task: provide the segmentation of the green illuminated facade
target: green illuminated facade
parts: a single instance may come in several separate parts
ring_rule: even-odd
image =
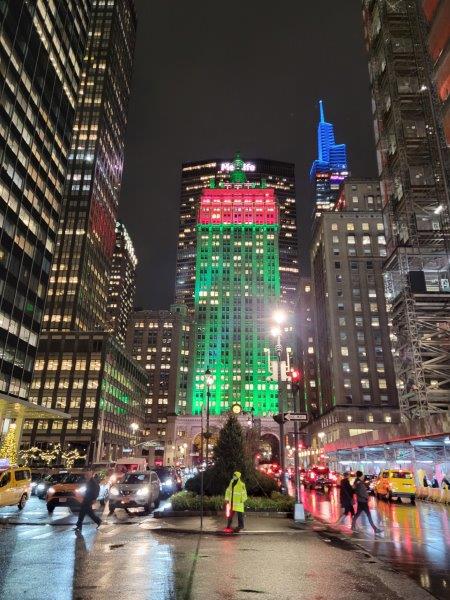
[[[253,187],[245,182],[245,174],[239,170],[239,161],[236,170],[232,175],[230,184],[221,187],[204,190],[201,200],[197,227],[195,304],[196,336],[192,389],[192,414],[198,414],[206,401],[205,370],[209,368],[215,380],[211,387],[210,414],[219,414],[230,409],[234,403],[239,403],[244,411],[254,408],[254,414],[262,416],[278,411],[278,395],[277,384],[267,380],[270,374],[268,349],[273,345],[270,335],[270,317],[279,300],[280,288],[278,241],[279,230],[278,213],[274,191],[263,186]]]

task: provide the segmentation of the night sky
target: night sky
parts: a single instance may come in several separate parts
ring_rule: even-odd
[[[360,0],[246,0],[241,2],[212,0],[137,0],[138,32],[127,138],[124,176],[120,204],[120,214],[131,234],[139,260],[136,304],[145,308],[166,308],[173,302],[181,162],[214,157],[232,157],[236,149],[246,156],[294,162],[296,166],[297,207],[301,265],[305,273],[308,268],[307,254],[311,228],[312,196],[308,175],[311,164],[316,155],[317,101],[324,99],[327,119],[334,123],[337,143],[347,143],[351,173],[356,177],[375,176],[376,171],[366,54],[364,49]]]

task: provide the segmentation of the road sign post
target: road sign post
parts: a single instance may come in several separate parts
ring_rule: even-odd
[[[301,498],[299,464],[299,422],[308,422],[308,414],[297,412],[298,407],[297,403],[299,388],[300,372],[297,370],[293,370],[291,376],[294,413],[288,413],[286,416],[287,420],[294,421],[294,449],[295,491],[294,522],[305,522],[305,516],[304,507]]]

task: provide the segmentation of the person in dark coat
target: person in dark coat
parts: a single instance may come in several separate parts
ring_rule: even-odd
[[[80,511],[76,526],[74,531],[81,532],[83,522],[86,515],[87,515],[97,524],[97,528],[99,528],[102,522],[100,518],[94,513],[92,506],[97,499],[100,491],[100,487],[96,477],[91,470],[87,474],[86,487],[81,505]]]
[[[435,488],[440,488],[439,483],[436,477],[435,476],[432,478],[432,482],[431,487],[437,489]]]
[[[428,487],[428,480],[426,474],[425,474],[423,478],[423,487]]]
[[[354,491],[350,483],[349,478],[349,473],[345,472],[341,481],[340,486],[340,503],[343,510],[343,515],[339,518],[338,522],[342,521],[349,514],[353,517],[355,513],[353,505],[353,499]]]
[[[364,512],[366,515],[375,533],[381,533],[382,530],[377,527],[374,523],[368,506],[369,494],[365,484],[363,480],[363,473],[360,471],[356,471],[356,479],[354,485],[354,491],[356,495],[357,501],[357,512],[353,517],[351,526],[352,530],[356,530],[356,522],[361,513]]]

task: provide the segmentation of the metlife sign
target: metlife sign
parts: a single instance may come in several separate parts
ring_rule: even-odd
[[[223,162],[220,169],[221,171],[230,172],[234,171],[234,167],[233,163],[229,162]],[[256,167],[253,163],[245,162],[243,166],[243,171],[252,172],[256,171]]]

